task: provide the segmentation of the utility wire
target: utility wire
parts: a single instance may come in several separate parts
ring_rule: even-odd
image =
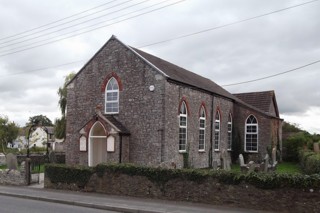
[[[0,77],[5,77],[17,75],[29,73],[34,72],[50,69],[57,68],[69,65],[74,64],[81,62],[83,62],[86,60],[77,60],[79,61],[75,61],[66,63],[53,66],[40,68],[30,70],[21,72],[17,72],[4,75],[0,75]]]
[[[103,15],[84,21],[61,29],[47,33],[41,34],[38,36],[26,39],[13,43],[10,42],[18,40],[22,38],[23,38],[40,33],[52,29],[71,23],[79,20],[92,15],[95,15],[100,12],[111,9],[113,8],[129,2],[134,0],[129,0],[116,5],[114,5],[112,6],[88,15],[75,19],[65,22],[61,24],[52,26],[30,34],[26,35],[7,41],[0,43],[0,48],[2,48],[14,45],[28,41],[32,40],[48,35],[67,29],[92,21],[109,15],[135,6],[145,2],[150,1],[151,0],[146,0],[142,2],[137,3],[113,12]],[[1,44],[6,44],[8,45],[3,45]],[[8,43],[12,43],[11,44],[7,44]]]
[[[6,51],[4,52],[0,52],[0,57],[13,54],[31,49],[49,44],[57,42],[63,40],[73,37],[83,34],[93,31],[109,26],[128,20],[156,11],[182,2],[186,0],[181,0],[176,2],[159,7],[133,16],[126,18],[120,20],[109,24],[94,28],[90,30],[85,31],[77,34],[72,35],[59,39],[58,39],[41,44],[29,47],[15,51],[10,52]],[[156,4],[160,4],[164,2],[170,1],[171,0],[167,0]],[[126,14],[127,15],[132,13],[136,13],[138,11],[136,11]],[[155,6],[153,5],[148,7],[147,8],[149,8]],[[145,10],[146,8],[145,8],[138,10]],[[47,40],[42,40],[45,41]]]
[[[256,16],[244,19],[238,21],[232,22],[222,25],[206,29],[196,32],[179,36],[164,40],[152,43],[139,46],[136,48],[142,48],[155,45],[172,41],[200,34],[215,30],[238,24],[244,22],[259,18],[273,14],[281,12],[308,4],[313,3],[318,1],[320,0],[313,0],[311,1],[310,1],[295,5],[281,9],[266,13]]]
[[[33,28],[22,32],[1,38],[0,39],[0,40],[4,40],[9,38],[24,34],[28,32],[29,32],[45,27],[62,21],[68,19],[82,14],[95,9],[111,3],[119,0],[114,0],[109,2],[108,2],[94,7],[78,13],[72,15],[64,18],[60,19],[57,20],[38,27]]]
[[[320,62],[320,60],[319,60],[312,62],[308,64],[300,66],[301,67],[298,67],[282,72],[267,76],[263,77],[250,80],[236,83],[229,84],[223,85],[221,86],[224,87],[233,86],[243,84],[259,81],[274,77],[288,73],[304,68],[315,64]]]
[[[295,5],[285,8],[267,13],[249,18],[230,23],[223,25],[211,28],[196,32],[179,36],[174,38],[168,39],[161,41],[139,46],[136,48],[141,48],[167,42],[183,38],[188,37],[195,35],[222,28],[240,23],[254,19],[269,15],[280,12],[297,7],[298,7],[315,2],[320,0],[312,0],[314,1],[310,1]],[[13,49],[2,52],[0,52],[0,57],[7,55],[10,55],[18,52],[23,51],[34,48],[62,40],[79,35],[84,33],[80,33],[75,35],[60,39],[45,43],[46,44],[37,45],[33,47],[23,49],[19,51],[11,51],[18,49],[30,46],[39,42],[47,41],[55,38],[55,37],[48,39],[32,43],[21,47],[13,48]],[[97,28],[94,29],[88,32],[90,32],[97,29]],[[106,27],[104,26],[103,26],[99,28]],[[108,26],[112,25],[111,23],[110,25],[106,25]],[[89,31],[84,32],[85,33]],[[88,26],[91,27],[93,26]]]

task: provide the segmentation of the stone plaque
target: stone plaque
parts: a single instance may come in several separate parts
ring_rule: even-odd
[[[87,151],[87,146],[86,137],[85,136],[81,136],[79,140],[79,143],[80,151]]]
[[[18,166],[17,159],[16,155],[15,155],[11,153],[10,153],[6,155],[7,166],[9,170],[17,170]]]
[[[115,138],[113,136],[109,136],[107,139],[107,152],[114,152],[115,150]]]

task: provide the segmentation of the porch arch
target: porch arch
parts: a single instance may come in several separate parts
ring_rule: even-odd
[[[88,154],[88,166],[95,166],[100,163],[105,162],[106,162],[107,158],[107,143],[106,145],[107,132],[105,128],[100,121],[96,121],[92,126],[89,133]]]

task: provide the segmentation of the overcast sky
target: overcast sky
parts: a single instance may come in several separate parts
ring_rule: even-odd
[[[5,115],[23,127],[30,116],[42,114],[53,120],[60,116],[57,91],[64,81],[64,77],[71,72],[77,72],[112,35],[116,35],[124,43],[141,49],[210,79],[221,85],[226,85],[261,78],[288,71],[320,60],[320,0],[301,5],[309,0],[183,0],[57,0],[53,1],[33,0],[0,1],[0,114]],[[232,86],[223,86],[232,93],[275,90],[277,100],[282,119],[292,123],[296,123],[311,133],[320,133],[320,91],[319,76],[320,62],[309,66],[264,80]],[[166,40],[171,41],[155,44]]]

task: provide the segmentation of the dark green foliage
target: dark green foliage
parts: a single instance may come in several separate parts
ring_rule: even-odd
[[[308,174],[312,174],[319,173],[320,175],[320,154],[318,154],[312,151],[300,150],[299,154],[300,164],[302,169],[304,173]]]
[[[76,184],[79,188],[83,188],[89,180],[93,173],[93,172],[92,168],[88,167],[80,166],[68,166],[61,164],[46,164],[45,167],[45,175],[49,178],[52,183],[57,183]]]
[[[61,138],[65,138],[66,134],[66,121],[65,116],[62,116],[60,120],[58,117],[55,121],[55,125],[54,130],[55,137],[61,139]]]
[[[7,145],[17,138],[19,132],[19,128],[14,122],[10,122],[8,118],[8,117],[0,115],[0,152],[6,153],[6,149]]]
[[[312,142],[312,137],[311,139],[310,135],[304,132],[300,132],[288,138],[287,140],[283,141],[283,146],[286,150],[286,156],[283,156],[283,160],[285,161],[298,162],[299,160],[299,149],[303,148],[303,147],[308,145],[308,143]]]
[[[132,176],[145,176],[151,181],[161,186],[170,180],[177,179],[193,181],[200,184],[206,182],[209,178],[224,184],[231,184],[235,185],[242,184],[249,184],[262,189],[287,188],[311,188],[316,189],[320,188],[320,175],[318,174],[311,175],[293,174],[264,173],[257,173],[255,172],[245,173],[230,171],[226,171],[222,170],[216,171],[204,169],[203,170],[197,169],[167,169],[136,166],[131,164],[100,164],[93,168],[78,166],[76,167],[57,164],[47,164],[45,167],[45,175],[50,179],[52,183],[57,183],[76,184],[79,188],[83,188],[89,180],[92,174],[96,173],[98,177],[103,177],[105,173],[120,174],[124,174]]]
[[[53,124],[51,120],[44,115],[38,115],[30,117],[28,123],[26,123],[26,126],[36,125],[47,126],[53,126]]]
[[[282,125],[282,131],[288,133],[288,132],[293,133],[297,133],[303,131],[299,128],[298,124],[292,124],[284,121]]]

